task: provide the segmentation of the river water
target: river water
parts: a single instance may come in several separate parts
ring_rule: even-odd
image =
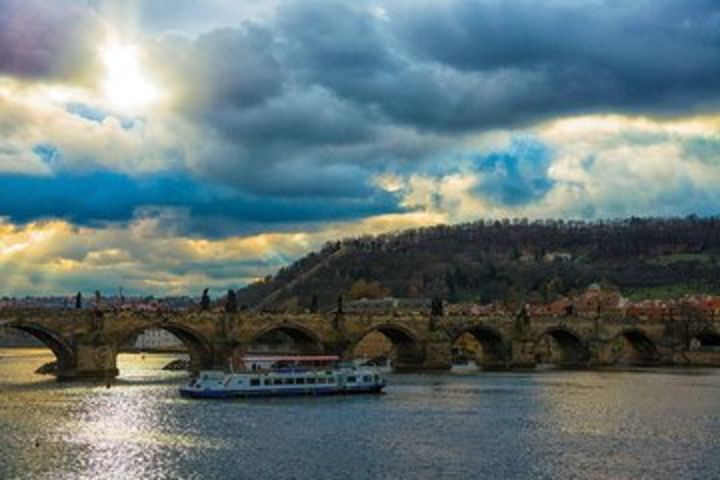
[[[381,396],[215,401],[180,399],[176,389],[186,374],[159,370],[174,357],[162,355],[123,355],[120,361],[121,376],[111,387],[58,382],[31,372],[50,358],[49,352],[30,350],[0,350],[0,479],[183,479],[216,478],[301,479],[574,478],[593,479],[644,478],[661,479],[720,478],[720,370],[643,370],[619,372],[569,371],[552,370],[528,373],[484,373],[432,375],[389,375],[387,393]]]

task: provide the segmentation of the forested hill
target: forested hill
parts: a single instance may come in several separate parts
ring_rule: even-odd
[[[349,239],[327,243],[321,251],[312,253],[277,273],[238,292],[238,303],[255,308],[275,310],[303,310],[311,307],[313,296],[317,296],[321,311],[333,307],[339,294],[347,299],[389,296],[404,297],[427,297],[439,295],[451,302],[543,302],[584,289],[594,281],[619,289],[626,295],[638,298],[657,298],[689,293],[720,293],[720,218],[698,218],[694,216],[682,219],[633,219],[595,222],[551,220],[532,222],[523,220],[483,221],[451,226],[444,225],[404,231],[400,233]]]

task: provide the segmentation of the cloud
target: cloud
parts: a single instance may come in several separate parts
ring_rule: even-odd
[[[422,130],[461,132],[479,128],[523,125],[559,114],[594,111],[676,113],[717,107],[719,98],[716,78],[720,72],[717,37],[720,13],[716,3],[706,1],[689,4],[680,1],[638,2],[630,5],[601,1],[580,4],[561,1],[545,2],[541,9],[533,2],[518,0],[503,2],[490,0],[466,2],[389,2],[384,6],[389,19],[380,19],[362,4],[357,6],[315,1],[294,3],[277,11],[277,28],[285,42],[285,57],[303,81],[320,84],[361,105],[372,105],[393,121]]]
[[[110,226],[100,229],[73,226],[59,221],[33,223],[22,227],[0,222],[0,267],[3,271],[3,293],[45,293],[68,294],[79,290],[90,292],[99,289],[106,293],[115,293],[120,285],[130,294],[184,293],[193,292],[201,285],[222,289],[233,288],[271,272],[288,260],[273,251],[277,249],[293,254],[299,250],[291,236],[267,235],[219,241],[199,241],[180,236],[165,236],[147,228],[148,220],[139,220],[123,228]]]
[[[584,2],[549,1],[539,7],[536,2],[517,0],[507,2],[489,1],[452,1],[428,8],[404,8],[395,13],[397,29],[407,49],[415,53],[420,61],[435,62],[480,78],[490,78],[504,71],[508,81],[506,90],[514,100],[509,106],[518,112],[516,119],[522,121],[531,114],[537,118],[563,112],[613,109],[624,112],[674,113],[717,107],[720,93],[714,80],[720,73],[718,34],[720,23],[720,6],[713,1],[685,2],[677,0],[624,3],[599,0]]]
[[[100,30],[99,20],[92,11],[81,3],[68,0],[59,0],[51,4],[38,0],[0,0],[0,73],[30,79],[40,79],[65,80],[82,78],[96,61],[96,46],[94,42]]]
[[[235,235],[265,228],[286,229],[291,225],[352,219],[400,211],[396,197],[391,193],[379,191],[368,197],[358,198],[335,198],[331,204],[321,198],[306,197],[302,198],[259,197],[241,193],[221,186],[197,181],[174,172],[136,177],[105,171],[98,171],[84,174],[60,173],[48,176],[17,175],[0,175],[0,199],[1,213],[15,223],[26,223],[44,219],[60,218],[78,225],[99,225],[110,222],[127,222],[139,216],[155,217],[172,224],[170,228],[179,233],[214,237]],[[47,146],[37,146],[41,155],[58,155],[57,150]]]
[[[479,152],[470,147],[452,170],[420,172],[392,178],[392,187],[402,198],[401,204],[421,211],[445,214],[450,222],[471,221],[478,218],[564,218],[597,219],[633,216],[685,216],[690,214],[717,215],[720,198],[720,162],[713,153],[715,143],[720,136],[720,123],[717,116],[662,121],[645,118],[614,115],[573,117],[540,124],[533,129],[510,139],[503,149],[496,145]]]
[[[271,33],[261,27],[247,24],[243,28],[215,30],[198,37],[178,59],[173,74],[179,77],[181,94],[178,100],[180,108],[205,113],[221,107],[242,108],[255,105],[280,93],[283,81],[278,61],[273,57],[273,45],[274,39]]]
[[[274,273],[281,267],[310,250],[321,246],[327,239],[367,233],[380,233],[403,227],[413,227],[441,221],[444,217],[420,213],[381,215],[360,221],[331,223],[309,232],[266,233],[212,240],[191,238],[178,234],[168,234],[155,226],[156,219],[144,218],[134,220],[127,226],[109,225],[102,228],[78,227],[62,221],[38,222],[20,226],[0,221],[0,268],[3,272],[2,295],[49,294],[68,295],[80,290],[89,294],[97,289],[106,294],[116,293],[121,286],[127,294],[139,295],[198,294],[205,286],[210,287],[213,295],[224,293],[228,288],[237,288],[252,281]]]
[[[325,0],[250,2],[243,10],[230,0],[210,0],[209,5],[183,0],[168,6],[158,2],[0,0],[0,213],[10,230],[0,234],[3,251],[32,252],[1,264],[21,291],[37,291],[66,283],[74,288],[101,280],[108,285],[127,282],[139,290],[180,292],[201,282],[220,287],[265,274],[325,240],[349,234],[488,217],[600,217],[634,215],[715,214],[719,199],[720,7],[714,0],[621,2],[602,0],[533,2],[529,0],[405,0],[340,2]],[[162,100],[134,111],[117,112],[99,90],[103,73],[94,62],[109,31],[142,53],[141,74],[160,90]]]

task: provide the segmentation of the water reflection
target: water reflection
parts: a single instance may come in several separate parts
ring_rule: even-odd
[[[652,466],[638,460],[636,452],[640,450],[648,461],[665,466],[658,472],[667,478],[708,478],[708,471],[719,472],[717,459],[707,466],[702,460],[710,452],[717,453],[720,446],[717,437],[718,419],[705,416],[709,412],[716,412],[720,406],[720,398],[712,392],[718,388],[718,374],[714,371],[699,371],[689,372],[661,370],[629,370],[624,372],[575,372],[564,381],[549,377],[539,377],[538,402],[538,422],[545,435],[557,437],[563,441],[541,443],[541,471],[555,471],[561,468],[557,463],[570,462],[583,465],[588,474],[587,478],[605,478],[609,476],[639,477]]]
[[[121,377],[108,390],[104,385],[60,384],[31,373],[43,360],[35,356],[7,356],[0,352],[0,427],[5,441],[0,449],[0,478],[245,478],[465,478],[720,478],[720,416],[720,374],[710,369],[701,374],[662,370],[615,372],[551,371],[536,373],[486,373],[430,376],[416,375],[391,376],[387,395],[308,399],[278,399],[219,402],[192,401],[179,398],[176,389],[183,373],[161,371],[161,367],[174,357],[132,356],[122,358]]]

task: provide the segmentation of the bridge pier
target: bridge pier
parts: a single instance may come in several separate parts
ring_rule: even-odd
[[[450,370],[452,366],[452,342],[444,330],[439,330],[430,331],[424,344],[424,349],[425,357],[420,368],[425,371],[437,371]]]
[[[527,340],[512,340],[511,345],[509,367],[516,369],[529,369],[534,368],[538,365],[535,356],[535,343]]]
[[[236,352],[245,352],[245,349],[235,342],[230,342],[223,338],[221,341],[217,341],[212,344],[212,349],[208,358],[203,359],[200,355],[193,364],[192,362],[189,369],[192,373],[201,370],[211,369],[216,370],[228,370],[230,366],[235,360]]]
[[[404,372],[422,372],[445,371],[450,370],[452,366],[452,342],[444,330],[436,329],[438,330],[431,330],[421,344],[420,352],[416,352],[408,351],[405,355],[399,354],[394,365],[394,371],[401,373]]]
[[[62,381],[85,380],[103,380],[112,379],[118,376],[119,372],[116,365],[116,353],[110,346],[102,345],[89,345],[79,344],[74,349],[74,365],[62,367],[57,371],[57,379]]]

